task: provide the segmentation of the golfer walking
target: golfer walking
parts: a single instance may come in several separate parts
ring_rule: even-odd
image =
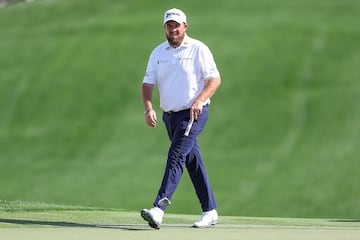
[[[166,208],[171,202],[172,196],[180,180],[185,166],[190,176],[202,209],[202,214],[199,221],[194,223],[192,227],[208,227],[218,222],[217,205],[203,161],[198,142],[198,137],[207,122],[210,99],[219,87],[221,82],[220,75],[210,50],[204,43],[190,37],[185,33],[188,27],[186,16],[183,11],[175,8],[165,12],[163,24],[167,40],[155,48],[152,52],[149,59],[142,85],[142,97],[145,110],[146,123],[151,127],[155,127],[157,123],[157,115],[153,108],[152,95],[155,85],[159,89],[160,107],[163,111],[162,115],[171,143],[168,153],[166,166],[161,185],[152,208],[142,210],[141,215],[152,228],[159,229]],[[189,122],[193,122],[189,134],[185,134]]]

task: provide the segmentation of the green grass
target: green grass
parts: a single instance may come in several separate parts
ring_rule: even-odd
[[[238,217],[221,216],[219,225],[205,230],[191,228],[191,224],[199,218],[195,215],[173,214],[165,214],[164,223],[161,227],[160,231],[151,229],[141,218],[139,212],[132,212],[116,209],[104,209],[80,206],[71,206],[29,202],[20,202],[0,201],[0,237],[6,239],[51,239],[60,237],[70,239],[96,239],[100,237],[104,239],[138,239],[142,238],[151,239],[168,239],[169,235],[173,239],[195,238],[204,239],[239,239],[239,236],[248,239],[296,239],[300,236],[304,239],[320,239],[340,239],[357,239],[360,235],[360,224],[358,220],[335,219],[312,219],[278,218]]]
[[[212,50],[222,75],[223,84],[213,99],[208,124],[200,139],[202,150],[219,205],[219,210],[223,215],[250,216],[334,218],[358,219],[360,215],[359,163],[360,121],[360,69],[360,29],[356,23],[360,21],[360,3],[356,0],[287,1],[283,0],[169,2],[160,0],[155,4],[148,1],[36,0],[31,3],[20,3],[0,8],[0,199],[46,202],[56,204],[93,206],[108,208],[121,208],[135,211],[151,205],[160,184],[168,145],[166,133],[162,123],[154,130],[145,125],[140,94],[140,85],[150,51],[164,39],[161,21],[164,10],[176,6],[188,13],[190,35],[204,41]],[[169,208],[168,213],[199,214],[200,208],[186,172]]]

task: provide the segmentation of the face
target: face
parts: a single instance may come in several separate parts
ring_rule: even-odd
[[[175,48],[180,46],[185,36],[185,33],[188,26],[186,23],[181,23],[181,24],[174,21],[169,21],[165,23],[164,27],[166,35],[166,37],[170,45]]]

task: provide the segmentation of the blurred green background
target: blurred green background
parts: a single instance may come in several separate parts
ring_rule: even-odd
[[[162,24],[163,13],[169,8],[178,7],[186,12],[189,23],[188,34],[205,42],[212,51],[222,76],[222,85],[212,100],[209,122],[200,138],[201,147],[222,215],[294,217],[360,218],[359,166],[360,146],[360,0],[239,0],[209,1],[83,0],[35,0],[30,2],[18,1],[0,8],[0,199],[32,201],[138,210],[151,207],[161,181],[169,143],[162,122],[154,130],[145,124],[140,93],[141,83],[149,55],[154,47],[165,40]],[[167,212],[182,213],[200,213],[200,208],[188,175],[185,173]],[[156,112],[161,116],[159,107]]]

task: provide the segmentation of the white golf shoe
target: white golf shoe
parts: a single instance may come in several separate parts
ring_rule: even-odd
[[[156,229],[159,229],[163,219],[164,211],[161,209],[157,207],[155,207],[148,210],[149,209],[144,209],[141,211],[141,215],[144,220],[148,222],[149,226]]]
[[[218,214],[216,210],[215,209],[210,211],[204,212],[203,212],[201,216],[199,221],[194,223],[193,226],[195,228],[205,228],[209,227],[218,223]]]

